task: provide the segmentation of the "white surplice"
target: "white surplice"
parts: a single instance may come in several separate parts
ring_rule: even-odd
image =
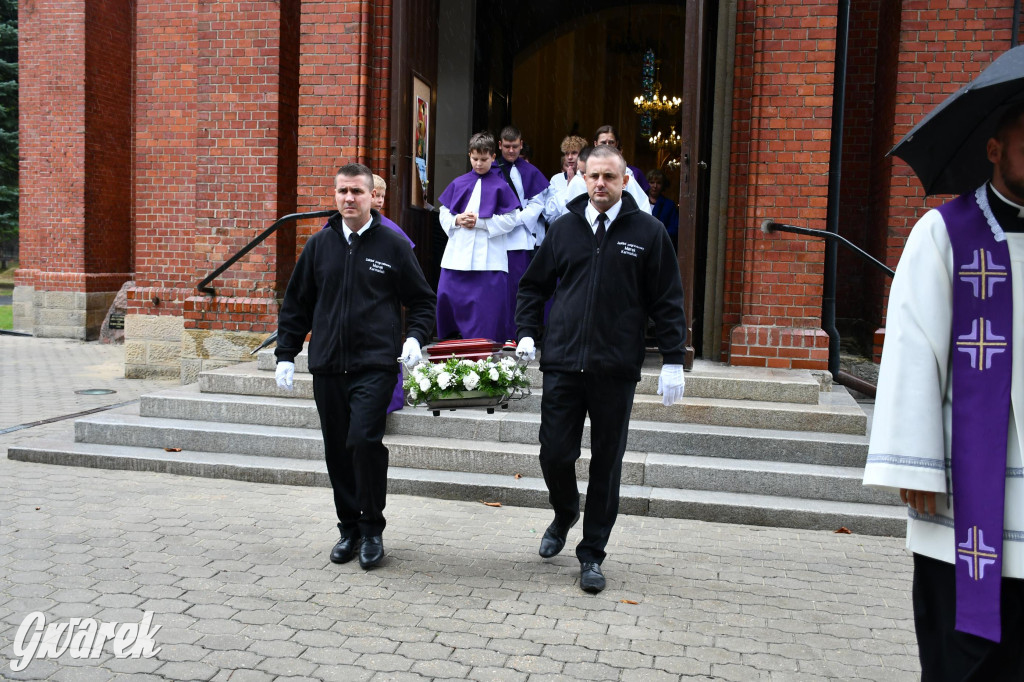
[[[449,239],[442,258],[441,267],[449,270],[470,271],[508,271],[506,235],[517,227],[519,211],[477,219],[475,228],[469,229],[455,225],[455,215],[446,207],[441,205],[439,220]],[[479,212],[481,199],[482,183],[478,178],[464,212]]]
[[[903,488],[936,492],[937,514],[933,516],[909,511],[907,542],[909,550],[953,564],[955,548],[952,499],[947,493],[952,415],[952,310],[953,252],[942,215],[934,209],[921,218],[910,233],[891,286],[883,351],[864,484],[897,490]],[[1024,434],[1019,425],[1024,419],[1024,233],[1005,233],[1011,259],[1013,298],[1013,370],[1007,456],[1003,576],[1024,579],[1024,469],[1022,465]],[[996,220],[989,215],[990,227]]]
[[[541,219],[547,198],[547,188],[532,197],[524,197],[524,191],[521,174],[513,164],[509,172],[510,178],[514,187],[522,209],[519,213],[518,222],[514,229],[506,235],[506,250],[532,250],[544,239],[544,225]]]

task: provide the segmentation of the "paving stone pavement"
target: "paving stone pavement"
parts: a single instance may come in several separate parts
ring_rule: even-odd
[[[579,539],[579,526],[570,533],[570,548],[554,560],[542,561],[535,552],[550,513],[541,510],[399,496],[389,496],[385,563],[373,571],[328,562],[327,555],[336,538],[329,490],[15,462],[2,457],[0,461],[0,679],[105,680],[565,680],[887,680],[915,678],[919,672],[910,603],[911,562],[900,539],[620,515],[604,566],[609,588],[595,597],[581,592],[571,545]],[[0,337],[1,428],[129,400],[170,382],[119,379],[122,347],[57,340]],[[98,659],[33,660],[20,674],[10,669],[17,627],[31,611],[43,612],[48,623],[80,618],[136,624],[151,611],[158,653],[151,659],[116,659],[108,642]],[[71,419],[0,435],[0,455],[13,443],[71,435]],[[116,387],[118,394],[89,398],[71,393],[77,387]]]

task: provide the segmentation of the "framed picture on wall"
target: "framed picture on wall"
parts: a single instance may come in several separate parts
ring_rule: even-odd
[[[424,80],[413,74],[413,87],[412,100],[413,104],[412,175],[410,202],[412,206],[425,207],[427,200],[429,183],[428,164],[429,153],[430,113],[431,91],[430,87]]]

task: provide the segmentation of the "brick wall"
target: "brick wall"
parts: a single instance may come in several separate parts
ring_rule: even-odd
[[[84,191],[85,181],[85,139],[72,133],[85,125],[85,0],[42,0],[19,4],[20,207],[20,267],[15,280],[17,285],[36,286],[41,272],[84,273],[83,227],[85,219]],[[66,282],[57,277],[46,285],[70,291],[85,280]]]
[[[389,178],[388,164],[390,105],[390,2],[378,0],[340,2],[335,0],[303,0],[302,9],[299,92],[298,161],[298,211],[312,211],[333,208],[333,176],[338,166],[352,162],[366,163],[376,173]],[[305,222],[298,227],[297,241],[299,248],[311,234],[322,226],[323,220]]]
[[[1000,54],[1010,48],[1013,0],[962,0],[943,2],[936,0],[904,0],[900,15],[899,49],[896,61],[897,85],[894,102],[890,144],[894,144],[937,104],[975,77]],[[888,216],[884,242],[884,261],[895,269],[911,228],[921,215],[951,198],[947,196],[925,197],[920,182],[905,162],[896,158],[892,163],[889,191],[886,195]],[[880,355],[883,334],[876,334],[875,355]],[[887,302],[888,286],[887,282],[882,299],[882,310]]]
[[[821,242],[790,235],[763,236],[757,228],[765,218],[823,229],[826,211],[837,4],[832,0],[761,2],[742,0],[738,3],[729,207],[727,223],[723,331],[730,363],[762,366],[824,368],[827,363],[827,338],[820,330],[823,247]]]
[[[128,315],[182,315],[182,303],[194,286],[199,263],[195,251],[197,153],[197,115],[198,17],[196,0],[137,0],[135,112],[135,174],[134,183],[136,252],[135,257],[136,287],[128,292]]]
[[[21,4],[19,13],[20,107],[20,267],[15,280],[19,298],[14,326],[42,336],[96,338],[107,308],[122,283],[130,279],[131,255],[130,125],[132,5],[112,0],[90,2],[53,0]]]

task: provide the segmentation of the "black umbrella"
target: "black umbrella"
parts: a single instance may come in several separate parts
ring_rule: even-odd
[[[1024,45],[1010,49],[999,57],[974,80],[946,99],[913,127],[889,153],[905,160],[919,177],[927,195],[940,194],[961,194],[972,191],[991,177],[992,165],[987,159],[986,142],[994,133],[996,125],[1007,107],[1024,99]]]

